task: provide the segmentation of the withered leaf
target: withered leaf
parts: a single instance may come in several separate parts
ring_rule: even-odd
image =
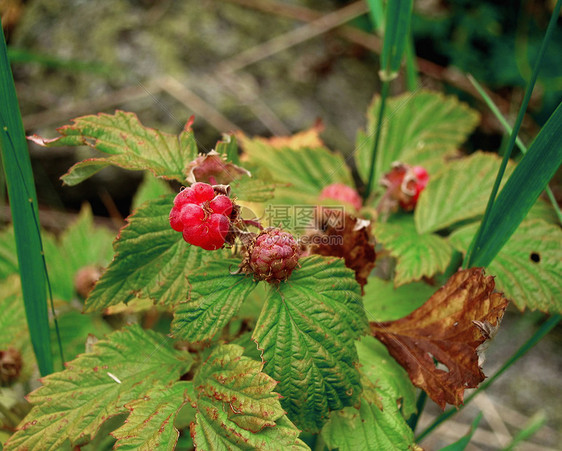
[[[374,244],[370,240],[370,222],[345,214],[341,220],[331,221],[338,213],[343,215],[343,211],[333,211],[331,216],[326,214],[325,209],[320,212],[322,216],[322,230],[311,236],[309,242],[311,243],[310,252],[314,254],[343,258],[347,267],[355,271],[355,278],[362,288],[367,283],[367,279],[375,264],[376,257]]]
[[[476,387],[486,378],[479,365],[478,349],[488,337],[474,324],[485,323],[493,327],[497,326],[501,320],[508,303],[502,293],[494,292],[495,283],[492,276],[485,276],[483,268],[472,268],[457,272],[423,305],[404,318],[394,321],[370,324],[373,335],[386,345],[391,355],[406,369],[413,384],[422,389],[443,409],[447,403],[457,406],[462,404],[465,389]],[[437,368],[434,359],[446,366],[447,370]]]
[[[228,185],[233,181],[245,176],[251,176],[250,172],[245,169],[225,160],[218,152],[213,150],[205,155],[201,155],[187,165],[187,175],[186,180],[191,183],[200,182],[210,183],[213,185],[221,184]]]
[[[319,136],[319,134],[324,130],[324,126],[321,120],[318,120],[311,128],[294,134],[289,136],[274,136],[270,138],[255,138],[259,141],[276,148],[282,148],[287,147],[293,149],[298,149],[306,147],[312,148],[325,146]]]

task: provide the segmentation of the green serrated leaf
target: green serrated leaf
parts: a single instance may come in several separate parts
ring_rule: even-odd
[[[123,451],[144,451],[161,450],[174,451],[180,433],[174,426],[174,420],[179,411],[188,401],[188,393],[193,395],[193,382],[181,381],[168,387],[159,384],[152,388],[141,398],[129,403],[124,406],[131,412],[123,425],[110,434],[117,439],[114,448]]]
[[[377,222],[373,224],[373,231],[377,242],[383,244],[385,248],[389,250],[391,255],[397,259],[396,272],[394,280],[395,285],[398,286],[443,272],[448,266],[452,256],[452,249],[448,242],[440,236],[429,233],[418,234],[411,215],[400,215],[385,223]]]
[[[137,209],[139,207],[145,202],[159,197],[160,196],[173,193],[170,187],[164,180],[155,177],[148,172],[146,172],[141,183],[134,196],[131,206],[131,210]]]
[[[111,333],[112,330],[108,323],[103,320],[100,315],[85,315],[76,310],[72,310],[58,313],[58,326],[64,353],[65,360],[71,360],[75,358],[80,354],[86,352],[86,342],[89,335],[93,335],[98,338],[102,338],[107,334]],[[54,360],[59,367],[63,367],[59,356],[55,355]],[[55,346],[57,338],[52,332],[51,337],[52,345]]]
[[[202,268],[189,276],[190,291],[188,300],[179,304],[175,310],[172,325],[172,335],[192,343],[212,339],[231,319],[238,311],[242,303],[255,287],[256,283],[249,277],[244,274],[233,274],[232,271],[236,270],[240,263],[240,259],[221,259],[210,262]]]
[[[363,451],[380,450],[384,451],[405,450],[411,450],[414,444],[413,432],[408,426],[401,414],[394,400],[382,390],[375,387],[367,378],[363,377],[362,381],[364,390],[359,408],[349,407],[332,413],[329,421],[322,430],[322,436],[330,448],[342,451]]]
[[[562,262],[560,248],[562,240],[562,232],[559,227],[541,220],[524,220],[519,227],[488,267],[489,272],[496,276],[495,282],[500,290],[504,291],[506,297],[511,300],[522,310],[528,308],[545,312],[562,312],[562,300],[560,296],[562,292]],[[451,244],[460,251],[465,252],[477,230],[478,225],[474,224],[462,228],[454,232],[450,237]]]
[[[298,203],[310,203],[315,204],[320,193],[325,186],[335,183],[343,183],[350,186],[354,186],[350,171],[341,155],[334,153],[323,147],[305,147],[297,149],[286,147],[277,148],[258,140],[249,140],[245,142],[244,149],[250,163],[269,171],[274,181],[280,182],[275,189],[275,203],[287,203],[291,205]]]
[[[37,136],[31,138],[34,142],[45,147],[70,146],[87,145],[111,156],[101,158],[91,158],[75,164],[62,178],[67,185],[75,185],[88,178],[107,166],[112,165],[132,170],[150,170],[154,175],[183,182],[185,181],[185,168],[197,155],[197,146],[191,130],[184,129],[178,136],[143,126],[134,113],[116,111],[114,115],[102,114],[79,117],[73,120],[73,125],[68,125],[58,129],[60,137],[50,141]]]
[[[245,176],[233,181],[230,185],[232,190],[232,194],[238,199],[250,202],[264,202],[273,198],[276,186],[266,182],[263,179]]]
[[[428,91],[419,91],[415,93],[407,93],[387,100],[384,118],[376,160],[374,180],[375,184],[390,167],[394,161],[424,166],[431,175],[443,165],[444,157],[454,152],[467,137],[477,124],[478,114],[460,102],[454,97]],[[377,95],[369,108],[367,114],[367,125],[366,132],[359,132],[356,141],[357,168],[363,180],[367,180],[372,151],[380,99]]]
[[[208,259],[218,257],[221,251],[209,252],[197,247],[191,246],[184,241],[181,234],[173,230],[169,224],[169,213],[175,197],[171,195],[148,202],[127,218],[128,224],[121,231],[119,238],[115,244],[115,257],[86,300],[85,311],[97,311],[122,302],[126,303],[135,298],[147,297],[159,304],[173,304],[187,298],[188,290],[188,275]]]
[[[239,155],[237,141],[236,137],[232,134],[223,134],[223,139],[217,142],[215,150],[217,152],[225,157],[227,161],[237,165],[240,163],[239,159]]]
[[[407,373],[402,366],[395,361],[383,344],[371,336],[363,337],[356,344],[358,354],[361,367],[361,371],[380,392],[381,396],[384,395],[394,402],[402,411],[403,417],[408,418],[416,411],[416,391]]]
[[[99,267],[106,266],[111,260],[113,253],[111,244],[116,234],[104,227],[94,226],[93,216],[89,205],[84,205],[77,219],[63,233],[58,240],[45,233],[43,243],[48,272],[54,298],[69,302],[76,297],[74,282],[76,274],[79,270],[88,266]]]
[[[417,229],[420,233],[428,233],[443,229],[463,220],[475,219],[484,213],[501,160],[497,155],[483,152],[476,152],[466,158],[452,162],[436,176],[430,179],[428,184],[420,195],[414,216]],[[507,165],[506,176],[510,174],[513,169],[513,165]]]
[[[190,426],[196,449],[213,450],[248,450],[309,449],[298,438],[299,430],[287,419],[279,401],[279,395],[273,391],[277,382],[262,371],[262,364],[242,355],[244,349],[236,345],[224,345],[215,349],[201,367],[194,379],[195,388],[197,393],[197,407],[196,422]]]
[[[178,379],[180,375],[188,370],[193,362],[189,354],[174,350],[165,337],[154,332],[141,329],[138,325],[133,325],[123,330],[115,332],[105,340],[97,342],[92,353],[84,354],[68,364],[66,370],[47,376],[42,380],[43,386],[28,395],[28,400],[35,405],[6,445],[6,450],[39,449],[48,451],[57,450],[67,439],[76,447],[88,442],[107,418],[126,411],[124,404],[140,398],[156,383],[167,384]]]
[[[402,285],[398,287],[391,281],[387,281],[377,277],[370,277],[367,284],[364,287],[364,294],[363,299],[364,307],[370,321],[393,321],[404,317],[423,304],[435,292],[436,288],[423,282],[415,282]]]
[[[279,392],[283,395],[282,403],[292,421],[305,430],[318,431],[327,419],[330,410],[337,410],[355,403],[361,391],[358,372],[356,368],[357,356],[354,346],[354,340],[365,332],[367,323],[360,296],[360,288],[355,280],[353,271],[346,268],[342,260],[314,256],[301,259],[301,268],[295,271],[287,282],[271,290],[266,300],[252,337],[263,351],[266,372],[279,382]]]

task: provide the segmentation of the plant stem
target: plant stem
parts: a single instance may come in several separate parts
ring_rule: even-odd
[[[562,0],[558,0],[554,9],[537,57],[532,74],[526,89],[525,95],[515,122],[505,154],[500,166],[483,218],[477,233],[473,239],[465,257],[463,264],[463,268],[470,267],[473,260],[473,256],[479,252],[483,233],[486,228],[498,190],[516,139],[535,85],[547,45],[555,28],[562,4]]]
[[[415,438],[418,443],[430,433],[442,423],[464,408],[475,397],[481,392],[485,390],[502,374],[541,340],[551,330],[555,327],[562,318],[562,314],[555,314],[542,324],[540,328],[509,358],[497,372],[483,383],[469,396],[465,399],[464,404],[456,408],[452,408],[446,411],[442,414],[421,433]]]
[[[326,445],[321,433],[318,433],[316,436],[316,442],[315,440],[313,451],[324,451],[326,447]]]
[[[381,131],[382,127],[385,106],[389,91],[390,81],[383,81],[382,85],[381,94],[380,105],[377,118],[377,123],[375,131],[375,135],[369,170],[369,174],[366,188],[363,194],[364,201],[368,198],[372,189],[373,182],[375,170],[376,161],[376,157],[380,140]]]

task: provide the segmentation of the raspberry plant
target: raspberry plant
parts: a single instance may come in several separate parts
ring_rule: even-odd
[[[498,327],[509,298],[521,309],[527,307],[549,312],[560,311],[560,232],[549,206],[540,199],[489,268],[495,279],[478,268],[457,271],[484,208],[500,158],[482,151],[460,159],[457,149],[477,123],[477,114],[453,98],[423,90],[408,97],[408,107],[398,108],[385,120],[374,170],[378,188],[362,202],[343,157],[325,148],[315,128],[285,139],[264,139],[228,134],[208,155],[200,155],[189,122],[179,136],[144,127],[131,112],[80,117],[58,130],[60,137],[48,140],[36,136],[31,139],[44,147],[87,145],[108,155],[78,162],[62,178],[67,185],[77,184],[108,165],[147,172],[151,184],[158,178],[177,182],[184,187],[175,193],[167,184],[154,185],[161,196],[150,196],[133,211],[114,243],[114,257],[108,265],[93,254],[74,266],[76,271],[95,262],[107,265],[83,304],[90,318],[124,313],[138,321],[100,334],[87,351],[67,363],[65,370],[42,378],[42,385],[28,396],[32,409],[6,444],[6,450],[35,449],[55,450],[97,442],[110,433],[117,449],[227,449],[306,449],[310,446],[326,446],[331,449],[418,449],[408,420],[416,416],[416,386],[442,407],[462,405],[465,388],[476,387],[485,378],[479,362],[490,330]],[[378,97],[368,112],[367,132],[359,132],[356,161],[360,176],[366,176]],[[53,274],[55,298],[72,299],[71,279]],[[163,332],[141,328],[150,305],[163,320]],[[94,237],[86,215],[81,235]],[[372,271],[381,261],[391,272]],[[389,99],[389,105],[400,105],[404,98]],[[11,349],[15,343],[8,340],[0,348]],[[540,263],[528,257],[532,253],[540,255]],[[302,205],[309,206],[308,216],[302,214]],[[5,277],[15,271],[6,266]]]

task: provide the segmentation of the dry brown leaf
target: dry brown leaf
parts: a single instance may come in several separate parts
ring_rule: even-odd
[[[374,245],[370,240],[371,235],[369,222],[343,213],[343,211],[333,211],[333,214],[324,218],[321,231],[309,237],[310,247],[310,253],[326,256],[331,256],[343,258],[347,267],[355,271],[355,278],[362,288],[367,282],[368,277],[375,265],[376,254]],[[344,215],[341,221],[329,222],[326,218],[334,219],[334,214],[339,214]]]
[[[414,385],[422,389],[443,409],[447,403],[457,406],[462,404],[465,389],[475,387],[486,378],[479,365],[479,348],[489,337],[477,324],[486,324],[493,328],[499,325],[508,303],[502,293],[494,292],[495,283],[492,276],[485,276],[483,268],[473,268],[457,272],[422,306],[407,316],[399,320],[381,323],[371,323],[372,334],[386,345],[390,353],[407,371]],[[434,359],[446,366],[447,370],[436,368]]]
[[[275,136],[270,138],[254,137],[255,140],[276,148],[289,148],[294,149],[323,147],[324,145],[319,135],[323,130],[324,126],[321,120],[318,120],[310,129],[302,131],[290,136]],[[248,139],[243,133],[239,132],[237,138],[243,141]]]

